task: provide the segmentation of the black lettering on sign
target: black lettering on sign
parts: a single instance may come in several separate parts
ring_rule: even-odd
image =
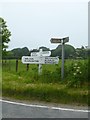
[[[34,58],[25,58],[24,61],[27,62],[39,62],[39,60],[34,60]]]

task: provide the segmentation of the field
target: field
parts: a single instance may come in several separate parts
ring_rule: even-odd
[[[65,75],[64,80],[61,80],[61,59],[58,65],[43,65],[42,68],[42,74],[40,75],[38,75],[38,65],[29,65],[29,70],[27,70],[27,65],[21,63],[21,60],[18,60],[18,70],[16,73],[16,61],[14,60],[3,60],[2,71],[2,96],[21,100],[36,100],[50,102],[66,104],[86,105],[88,105],[88,64],[87,60],[65,60]]]

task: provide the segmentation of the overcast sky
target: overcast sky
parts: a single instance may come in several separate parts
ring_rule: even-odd
[[[0,5],[1,10],[0,11],[0,16],[4,18],[7,23],[7,25],[12,34],[10,43],[9,44],[9,50],[16,48],[28,47],[30,49],[39,48],[40,46],[44,46],[49,48],[51,49],[56,48],[58,44],[54,44],[50,43],[50,39],[53,37],[56,37],[61,38],[69,36],[69,41],[67,44],[73,45],[75,47],[88,46],[88,2],[76,1],[78,2],[58,2],[55,0],[52,1],[54,2],[47,2],[49,1],[43,2],[37,2],[33,1],[35,2],[31,2],[26,1],[22,2],[3,2]]]

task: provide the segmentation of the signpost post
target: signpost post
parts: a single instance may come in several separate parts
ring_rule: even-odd
[[[41,75],[42,71],[42,64],[40,62],[38,69],[38,70],[39,73],[37,74]],[[40,49],[39,54],[41,57],[42,55],[42,49]]]
[[[51,38],[50,42],[51,40],[51,43],[62,43],[62,61],[61,74],[61,79],[65,78],[64,77],[64,44],[69,41],[69,37],[67,37],[63,38],[59,39],[61,38]]]
[[[64,42],[62,42],[62,62],[61,73],[61,77],[63,80],[64,76],[64,52],[65,54],[64,47]]]

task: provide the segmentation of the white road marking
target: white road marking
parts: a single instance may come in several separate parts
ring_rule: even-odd
[[[61,110],[66,111],[79,112],[90,112],[89,110],[84,110],[72,109],[64,108],[56,107],[52,107],[41,105],[39,105],[27,104],[14,102],[5,100],[1,100],[0,98],[0,101],[7,103],[14,104],[14,105],[18,105],[30,107],[35,107],[44,108],[56,110]]]

